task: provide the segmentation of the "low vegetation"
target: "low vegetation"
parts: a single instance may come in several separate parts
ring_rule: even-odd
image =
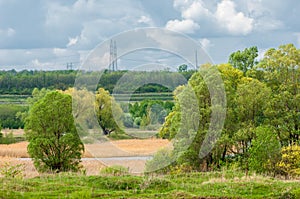
[[[107,171],[99,176],[86,176],[79,174],[71,174],[65,173],[53,175],[46,175],[30,179],[12,178],[0,178],[1,187],[0,188],[0,197],[5,198],[245,198],[249,199],[268,198],[300,198],[300,185],[298,181],[286,181],[265,177],[253,175],[245,177],[244,174],[237,171],[231,171],[200,173],[190,173],[174,175],[156,176],[131,176],[126,173],[118,173]]]

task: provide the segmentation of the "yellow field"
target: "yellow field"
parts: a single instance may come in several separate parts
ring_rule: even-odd
[[[85,144],[85,152],[83,156],[85,158],[91,158],[95,157],[102,158],[109,157],[132,156],[145,156],[153,154],[161,148],[167,147],[170,144],[168,140],[156,139],[130,139],[126,140],[122,140],[107,142],[99,144]],[[0,144],[0,168],[4,166],[5,164],[14,165],[20,164],[24,165],[24,173],[23,171],[25,177],[33,177],[39,175],[33,165],[32,160],[21,160],[18,158],[29,158],[27,151],[28,142],[24,141],[19,143],[13,144],[8,145]],[[129,168],[130,172],[142,172],[144,168],[146,160],[111,160],[105,163],[98,160],[88,159],[82,160],[82,165],[85,170],[87,175],[94,175],[99,174],[99,170],[104,167],[108,165],[121,165]],[[22,135],[22,130],[15,133]]]

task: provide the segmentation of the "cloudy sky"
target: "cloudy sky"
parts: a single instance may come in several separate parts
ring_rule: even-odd
[[[137,0],[24,0],[0,0],[0,69],[41,69],[45,70],[66,69],[67,63],[72,63],[74,67],[78,67],[86,57],[90,51],[100,43],[121,32],[137,28],[150,27],[156,27],[165,28],[183,33],[199,42],[215,63],[226,62],[230,53],[237,50],[252,46],[258,46],[261,57],[266,49],[288,43],[294,43],[299,49],[300,45],[300,24],[299,19],[300,4],[298,0],[169,0],[155,0],[151,1]],[[141,54],[137,57],[133,56],[126,61],[118,60],[122,68],[144,59]],[[147,52],[145,58],[152,54]]]

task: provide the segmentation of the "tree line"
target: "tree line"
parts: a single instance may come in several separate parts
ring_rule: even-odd
[[[28,95],[32,95],[31,94],[34,88],[42,89],[43,88],[54,90],[52,89],[65,90],[74,86],[74,83],[77,76],[77,71],[71,70],[45,71],[38,71],[24,70],[22,71],[10,70],[7,71],[0,71],[0,94]],[[124,75],[129,73],[137,79],[142,80],[146,73],[147,74],[157,76],[169,76],[174,79],[175,82],[178,78],[178,74],[182,75],[187,81],[190,78],[194,71],[172,72],[165,71],[159,72],[116,71],[112,71],[104,70],[99,81],[97,88],[103,88],[111,93],[112,93],[114,88],[117,83]],[[163,86],[155,84],[147,84],[147,85],[140,87],[135,91],[136,93],[155,92],[170,92],[170,90]],[[91,72],[85,72],[86,79],[95,79],[99,78],[99,72]],[[135,88],[129,81],[125,89],[130,91]]]

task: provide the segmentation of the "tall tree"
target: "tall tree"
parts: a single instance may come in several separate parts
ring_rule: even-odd
[[[28,152],[34,162],[35,167],[41,172],[48,171],[54,171],[58,172],[65,171],[74,171],[78,170],[81,156],[84,149],[84,147],[77,133],[72,112],[72,99],[70,95],[63,94],[56,91],[48,93],[41,99],[34,103],[29,112],[25,125],[26,137],[29,142],[28,148]]]
[[[112,132],[121,132],[122,130],[123,124],[122,122],[123,112],[120,106],[117,104],[112,96],[110,96],[109,92],[103,89],[104,88],[99,88],[99,89],[96,94],[95,104],[95,108],[98,121],[99,124],[102,129],[104,134],[108,135]]]
[[[297,142],[299,143],[300,133],[300,66],[300,50],[291,44],[281,46],[277,49],[269,49],[265,54],[263,59],[257,67],[258,68],[264,70],[264,80],[268,86],[272,89],[272,98],[269,103],[269,106],[265,113],[269,120],[268,122],[276,128],[282,144],[287,145]]]
[[[252,46],[254,47],[246,48],[242,51],[238,50],[237,52],[232,53],[229,57],[229,63],[236,68],[244,72],[244,76],[248,70],[253,68],[257,63],[255,60],[258,55],[258,50],[256,46]]]

